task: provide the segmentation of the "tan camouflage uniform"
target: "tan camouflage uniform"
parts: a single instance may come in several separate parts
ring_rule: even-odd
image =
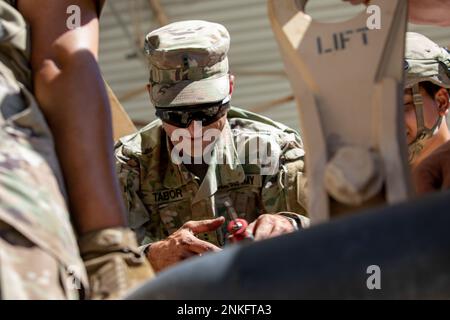
[[[65,202],[65,194],[62,177],[54,149],[53,140],[46,122],[31,93],[31,73],[28,63],[29,53],[27,49],[28,36],[25,22],[22,17],[12,6],[14,1],[0,0],[0,299],[55,299],[78,298],[78,288],[87,285],[86,273],[80,257],[75,236]]]
[[[116,146],[117,169],[124,196],[129,213],[129,221],[131,228],[137,232],[139,243],[144,244],[163,239],[178,229],[187,221],[209,219],[220,216],[228,218],[223,201],[231,201],[237,212],[250,222],[263,213],[274,213],[285,211],[306,215],[304,164],[304,153],[299,136],[292,130],[282,125],[248,112],[233,107],[228,114],[229,126],[225,127],[223,134],[230,136],[233,143],[226,145],[227,151],[224,156],[227,160],[225,164],[214,165],[214,153],[212,162],[203,181],[187,170],[183,164],[177,165],[171,161],[170,149],[160,120],[156,120],[135,134],[122,138]],[[256,139],[256,132],[260,138],[269,135],[274,136],[282,151],[278,170],[274,175],[261,176],[259,165],[241,163],[236,148],[239,139],[245,139],[247,145],[251,145],[250,139]],[[223,246],[225,228],[219,233],[202,234],[201,238]]]

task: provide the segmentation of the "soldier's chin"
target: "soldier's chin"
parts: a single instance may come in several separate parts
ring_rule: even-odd
[[[185,151],[189,157],[194,158],[200,158],[204,156],[206,152],[207,153],[211,153],[212,151],[212,142],[206,141],[208,142],[202,141],[201,148],[191,148],[191,150],[187,150]]]
[[[202,147],[197,149],[197,148],[189,150],[186,150],[187,155],[192,158],[199,158],[203,157],[203,152],[204,148]]]

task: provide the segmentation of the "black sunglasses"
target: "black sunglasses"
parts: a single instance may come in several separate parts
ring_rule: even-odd
[[[213,123],[223,117],[230,108],[229,103],[222,104],[222,102],[217,103],[204,104],[193,107],[188,108],[185,106],[170,108],[166,108],[156,107],[156,111],[155,113],[158,118],[167,123],[180,128],[188,128],[192,121],[201,121],[203,126],[207,126]]]

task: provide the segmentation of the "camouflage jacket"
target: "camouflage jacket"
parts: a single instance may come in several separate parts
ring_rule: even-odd
[[[228,122],[212,153],[212,158],[203,181],[187,170],[184,164],[172,163],[168,138],[162,128],[162,121],[156,120],[134,134],[121,138],[117,144],[115,151],[118,174],[129,216],[130,227],[137,232],[138,240],[141,244],[151,243],[165,238],[190,220],[210,219],[219,216],[225,216],[227,221],[222,229],[212,233],[199,235],[200,238],[218,245],[224,245],[227,223],[229,219],[223,202],[229,201],[240,216],[251,222],[261,214],[288,211],[306,215],[304,164],[304,153],[300,136],[292,129],[261,116],[236,108],[231,108],[228,114]],[[271,146],[271,150],[278,149],[279,153],[272,172],[262,174],[262,165],[249,161],[250,157],[248,152],[243,158],[241,151],[252,146],[252,141],[268,138],[280,148]],[[217,161],[220,151],[225,161]]]
[[[81,283],[87,288],[87,277],[79,252],[76,237],[72,227],[65,197],[64,181],[56,154],[52,135],[44,117],[31,90],[32,79],[29,61],[30,54],[28,25],[20,13],[13,7],[17,1],[9,0],[0,0],[0,200],[0,223],[14,228],[17,232],[57,260],[61,266],[58,285],[63,285],[68,298],[76,298],[78,294],[76,287]],[[0,285],[6,288],[1,292],[3,298],[26,298],[25,288],[13,275],[15,271],[7,261],[19,262],[21,257],[10,256],[4,257],[0,251],[0,264],[4,277],[0,277]],[[30,273],[36,272],[37,266],[31,261],[22,268],[30,268]],[[48,298],[50,293],[41,291],[41,297]]]

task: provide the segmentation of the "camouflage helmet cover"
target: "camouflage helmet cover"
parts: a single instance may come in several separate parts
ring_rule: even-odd
[[[450,54],[448,50],[439,46],[428,38],[421,34],[407,31],[406,38],[405,69],[406,73],[405,78],[405,88],[410,88],[420,82],[429,81],[441,87],[450,88]]]
[[[145,40],[145,50],[149,64],[151,91],[150,95],[152,103],[158,107],[166,107],[187,106],[222,101],[229,96],[230,88],[228,71],[229,69],[227,55],[230,43],[230,36],[225,27],[219,24],[198,20],[192,20],[172,23],[149,33]]]

